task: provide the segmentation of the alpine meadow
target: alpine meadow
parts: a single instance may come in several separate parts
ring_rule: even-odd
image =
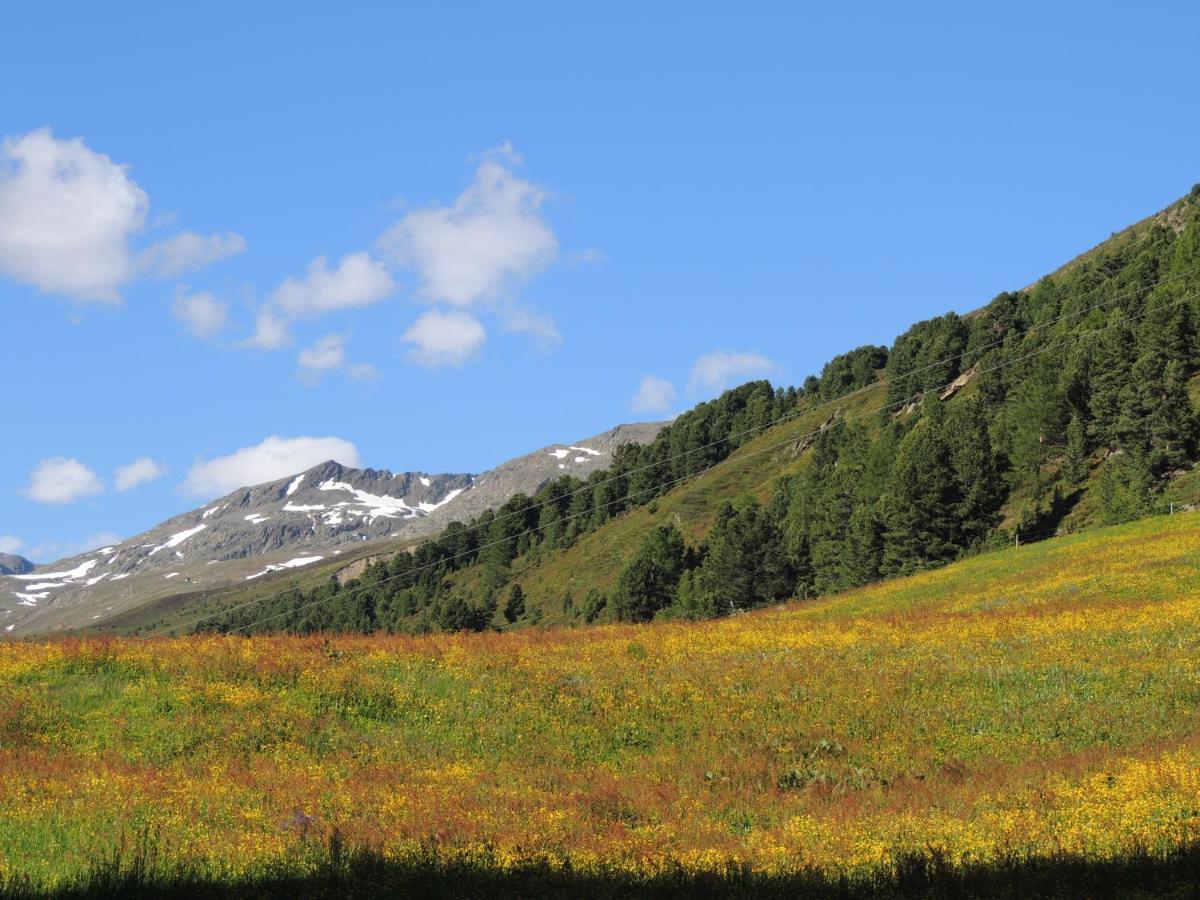
[[[677,417],[648,443],[622,445],[608,471],[560,478],[412,547],[376,550],[357,578],[291,575],[197,599],[185,594],[131,618],[127,636],[81,634],[0,644],[1,872],[6,896],[196,895],[397,890],[425,895],[902,895],[1087,894],[1183,886],[1200,859],[1200,687],[1194,662],[1200,635],[1195,322],[1200,309],[1200,189],[1025,290],[1002,294],[978,312],[917,323],[888,347],[866,346],[837,357],[795,389],[753,381]]]
[[[1200,896],[1200,239],[1195,0],[1029,4],[631,4],[105,2],[43,1],[0,12],[0,381],[6,389],[0,456],[0,900],[760,900],[1189,900]]]

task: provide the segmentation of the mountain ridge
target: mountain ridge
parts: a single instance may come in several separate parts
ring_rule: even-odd
[[[503,502],[515,492],[533,492],[565,471],[605,469],[620,444],[652,440],[662,423],[627,423],[570,444],[552,444],[507,461],[479,475],[460,473],[393,472],[389,469],[351,468],[329,459],[302,472],[235,490],[198,507],[176,515],[122,542],[21,571],[0,572],[0,636],[99,625],[144,603],[162,599],[181,590],[210,590],[333,559],[361,546],[404,543],[436,532],[455,518],[469,518]]]

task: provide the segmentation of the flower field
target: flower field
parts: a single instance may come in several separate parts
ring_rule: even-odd
[[[731,862],[769,876],[808,871],[863,880],[892,870],[906,853],[933,853],[957,867],[1018,858],[1163,856],[1200,839],[1200,517],[1189,514],[1150,520],[978,557],[945,569],[821,600],[716,621],[430,637],[194,638],[0,643],[0,879],[48,890],[81,878],[124,841],[152,835],[161,867],[185,865],[217,882],[312,867],[335,831],[340,842],[401,861],[430,851],[502,870],[531,864],[634,873],[728,871]]]

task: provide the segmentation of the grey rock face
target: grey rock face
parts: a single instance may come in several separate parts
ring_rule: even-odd
[[[0,637],[98,625],[140,605],[172,595],[218,589],[271,574],[334,560],[337,556],[369,541],[382,547],[437,533],[451,520],[466,521],[518,493],[531,494],[546,483],[567,473],[584,479],[590,471],[607,468],[618,445],[651,441],[662,425],[624,425],[572,445],[554,445],[510,461],[482,475],[408,472],[395,474],[387,470],[351,469],[330,460],[299,474],[265,484],[243,488],[120,543],[48,565],[0,573]]]
[[[30,561],[20,556],[14,554],[0,553],[0,575],[18,575],[27,573],[33,570],[34,566]]]

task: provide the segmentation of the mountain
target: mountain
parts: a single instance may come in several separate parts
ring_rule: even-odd
[[[1005,291],[965,316],[951,312],[913,325],[887,346],[862,346],[835,357],[800,386],[782,389],[762,381],[743,385],[678,416],[648,444],[631,447],[603,477],[562,479],[425,544],[414,553],[379,558],[351,580],[309,585],[305,590],[205,606],[205,629],[257,631],[385,630],[414,632],[722,616],[796,597],[812,598],[936,567],[988,550],[1200,504],[1200,185],[1189,196],[1104,242],[1026,289]]]
[[[30,572],[34,567],[30,561],[18,555],[4,553],[0,553],[0,575],[18,575]]]
[[[131,539],[50,564],[0,571],[0,633],[14,635],[95,625],[148,603],[183,593],[208,592],[292,570],[376,551],[391,551],[442,529],[449,521],[474,517],[521,491],[531,493],[562,474],[603,470],[611,464],[617,446],[653,440],[662,424],[626,424],[572,444],[554,444],[502,464],[482,474],[437,474],[349,468],[332,461],[272,482],[239,489],[200,508],[178,515]]]

